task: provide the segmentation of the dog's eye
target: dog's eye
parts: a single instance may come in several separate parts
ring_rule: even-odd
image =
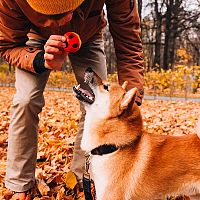
[[[109,88],[110,84],[104,84],[103,86],[105,90],[109,91]]]

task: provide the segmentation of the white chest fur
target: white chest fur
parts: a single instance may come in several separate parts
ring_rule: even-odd
[[[109,162],[111,154],[106,154],[108,155],[100,156],[93,156],[91,162],[91,166],[92,176],[94,180],[95,184],[97,199],[98,200],[103,200],[103,197],[106,192],[107,192],[107,188],[109,185],[109,174],[110,176],[109,168],[106,167],[108,162]]]
[[[97,139],[98,137],[97,133],[94,133],[96,123],[97,124],[99,123],[97,122],[104,119],[108,116],[109,112],[109,100],[108,95],[107,95],[103,93],[99,93],[95,94],[96,98],[95,102],[91,105],[87,105],[85,106],[86,112],[83,135],[81,144],[81,148],[86,151],[88,152],[97,147],[96,145],[98,145],[98,141],[96,141],[96,137]]]

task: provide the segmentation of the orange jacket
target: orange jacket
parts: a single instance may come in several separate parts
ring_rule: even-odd
[[[140,28],[140,22],[137,9],[136,0],[85,0],[74,12],[72,20],[67,25],[62,18],[54,19],[49,16],[38,13],[31,8],[25,0],[0,0],[0,56],[10,63],[12,65],[34,72],[33,61],[36,55],[42,49],[32,48],[25,45],[28,38],[39,38],[46,41],[52,34],[62,35],[69,31],[73,31],[79,34],[82,41],[84,43],[102,35],[101,31],[106,25],[106,20],[104,19],[103,8],[105,2],[107,11],[107,15],[109,23],[109,27],[113,38],[117,59],[117,65],[119,81],[122,84],[126,79],[129,83],[128,88],[137,87],[140,89],[141,97],[143,94],[143,59],[142,46],[140,36],[141,33]]]

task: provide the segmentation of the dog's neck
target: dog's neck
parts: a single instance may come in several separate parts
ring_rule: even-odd
[[[126,117],[128,118],[121,117],[123,118],[114,118],[100,122],[98,126],[99,128],[99,130],[94,130],[99,132],[99,136],[100,136],[103,143],[103,139],[105,144],[115,144],[115,145],[120,147],[130,143],[132,143],[143,133],[142,128],[142,127],[139,122],[133,121],[132,121],[131,117]]]
[[[143,128],[142,119],[139,108],[135,105],[132,113],[132,111],[128,111],[123,113],[119,116],[111,118],[101,119],[91,115],[88,117],[86,113],[86,118],[84,127],[84,131],[81,146],[84,150],[89,152],[93,149],[94,149],[103,145],[114,145],[117,147],[122,147],[127,145],[128,144],[134,143],[143,133]]]

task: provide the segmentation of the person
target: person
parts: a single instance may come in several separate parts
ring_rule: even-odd
[[[139,105],[142,103],[143,93],[143,58],[142,45],[140,35],[140,21],[137,9],[137,4],[136,0],[46,0],[0,0],[0,56],[10,64],[16,67],[15,72],[15,76],[16,80],[15,84],[16,92],[13,99],[13,103],[11,111],[11,120],[8,135],[7,169],[6,171],[5,186],[16,193],[15,195],[16,199],[23,200],[28,199],[27,191],[34,187],[35,181],[35,171],[37,148],[38,115],[42,110],[45,103],[43,93],[51,70],[61,70],[67,56],[69,57],[73,71],[78,82],[83,85],[84,72],[87,67],[91,67],[104,80],[107,76],[106,59],[104,51],[103,30],[107,23],[105,18],[104,9],[105,4],[110,31],[113,37],[117,61],[117,67],[119,82],[121,85],[126,79],[128,82],[127,90],[133,87],[138,87],[138,92],[136,100]],[[81,109],[83,113],[76,138],[73,159],[71,166],[71,170],[75,173],[81,187],[81,181],[84,168],[84,153],[80,148],[80,143],[82,135],[84,120],[84,108],[81,104]],[[63,50],[66,46],[64,34],[71,31],[76,32],[80,37],[82,41],[81,49],[75,53],[68,53]]]

